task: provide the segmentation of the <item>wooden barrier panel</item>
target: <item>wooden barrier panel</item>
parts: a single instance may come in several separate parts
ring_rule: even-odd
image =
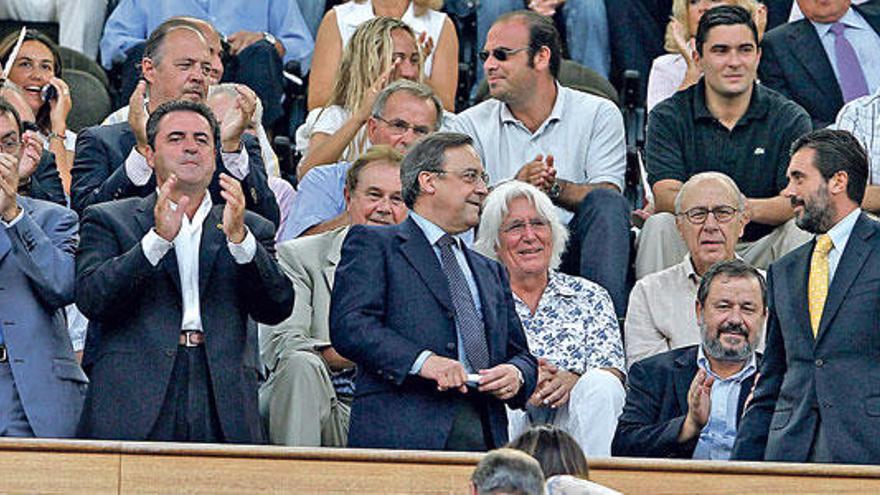
[[[481,454],[433,452],[183,444],[163,443],[0,439],[0,492],[35,493],[185,493],[406,494],[468,494],[469,477]],[[749,463],[612,458],[591,460],[591,479],[628,494],[675,494],[830,493],[880,493],[880,467],[765,463]]]

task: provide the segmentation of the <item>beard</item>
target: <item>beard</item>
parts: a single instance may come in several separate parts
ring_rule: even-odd
[[[791,199],[792,206],[801,205],[803,209],[800,216],[796,216],[796,223],[798,227],[808,232],[815,234],[822,234],[827,232],[834,224],[834,219],[836,212],[830,201],[827,185],[822,184],[815,195],[808,201],[796,198]]]
[[[705,353],[716,360],[728,362],[744,362],[748,360],[754,352],[754,344],[749,338],[749,332],[747,328],[740,324],[726,324],[719,327],[717,332],[714,337],[710,337],[707,326],[704,321],[700,321],[701,336],[702,344]],[[722,341],[722,332],[739,333],[745,337],[745,342],[741,347],[737,348],[726,346]]]

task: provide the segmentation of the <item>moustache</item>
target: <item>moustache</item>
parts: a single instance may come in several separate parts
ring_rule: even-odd
[[[749,333],[747,328],[741,324],[736,323],[734,324],[727,324],[720,326],[718,330],[719,336],[721,333],[736,334],[743,336],[747,338]]]
[[[805,206],[805,202],[803,200],[794,197],[790,198],[791,207],[793,208],[797,206]]]

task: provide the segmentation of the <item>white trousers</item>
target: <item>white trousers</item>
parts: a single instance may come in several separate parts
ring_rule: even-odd
[[[98,48],[104,24],[107,0],[2,0],[0,4],[0,19],[41,22],[59,22],[59,39],[60,45],[76,50],[93,59],[97,56]]]

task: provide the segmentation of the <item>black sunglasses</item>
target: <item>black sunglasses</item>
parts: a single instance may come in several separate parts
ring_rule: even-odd
[[[528,47],[523,47],[514,49],[499,47],[491,50],[492,51],[482,50],[477,54],[482,62],[487,61],[490,55],[500,62],[507,61],[508,57],[515,54],[528,49]]]

